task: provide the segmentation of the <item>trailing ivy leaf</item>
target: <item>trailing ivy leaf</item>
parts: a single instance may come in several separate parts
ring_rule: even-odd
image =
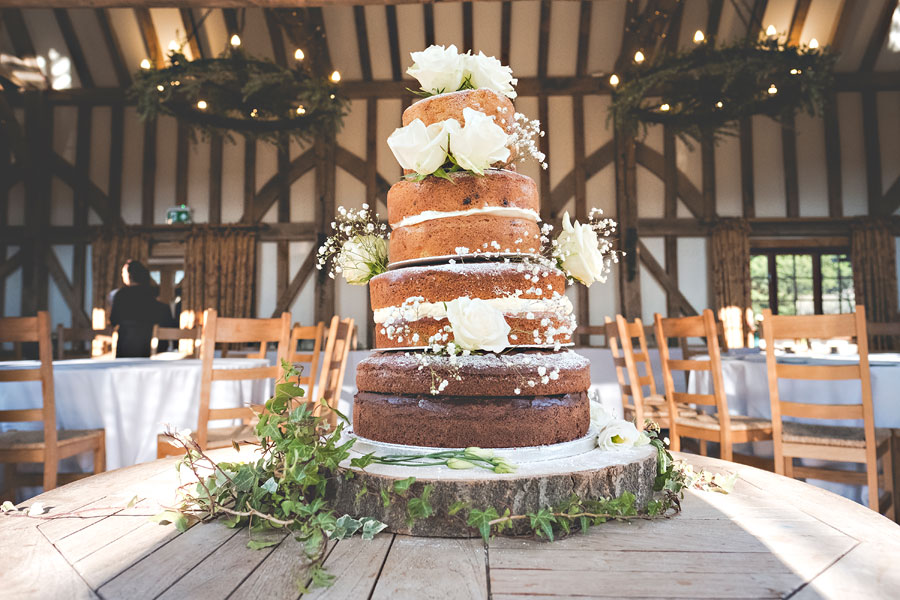
[[[407,522],[411,527],[415,520],[428,518],[433,515],[434,511],[429,501],[431,491],[433,490],[433,485],[429,484],[424,487],[421,497],[415,498],[411,498],[407,504]]]
[[[542,508],[536,513],[529,513],[530,527],[536,532],[539,537],[543,536],[547,537],[552,542],[554,538],[553,535],[552,524],[558,521],[556,519],[548,508]]]
[[[247,545],[248,548],[252,550],[257,550],[277,545],[280,543],[281,539],[276,539],[274,540],[250,540]]]
[[[468,506],[468,503],[464,501],[456,501],[449,507],[448,512],[449,515],[452,516],[458,513],[459,511]]]
[[[311,560],[315,560],[321,551],[321,547],[324,540],[324,535],[322,531],[318,529],[314,529],[304,541],[304,550],[307,557]]]
[[[380,490],[380,495],[383,503],[383,507],[387,508],[391,504],[391,500],[387,491],[383,487]]]
[[[336,526],[330,537],[335,540],[345,539],[350,537],[362,527],[362,522],[353,518],[348,515],[345,515],[336,520]]]
[[[369,517],[365,517],[361,519],[362,525],[362,540],[372,540],[376,534],[384,530],[387,526],[386,524],[381,522],[376,519]]]
[[[273,476],[268,478],[261,486],[261,488],[270,494],[275,494],[278,489],[278,485]]]
[[[486,544],[490,538],[491,528],[490,521],[499,518],[499,514],[492,506],[484,510],[474,509],[470,510],[467,517],[467,525],[476,528],[481,534]]]
[[[284,396],[290,398],[304,397],[306,391],[296,383],[291,382],[281,383],[275,385],[275,394],[276,398]]]
[[[393,484],[393,491],[401,496],[405,495],[408,491],[410,487],[417,479],[413,476],[406,479],[395,481]]]
[[[580,528],[583,533],[587,533],[590,526],[590,522],[589,518],[585,516],[581,516],[579,519]]]

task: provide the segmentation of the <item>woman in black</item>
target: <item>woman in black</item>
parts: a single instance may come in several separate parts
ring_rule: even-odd
[[[145,266],[137,260],[129,259],[122,268],[122,277],[125,285],[113,294],[110,319],[111,325],[119,327],[116,357],[150,357],[152,331],[155,324],[167,327],[177,326],[172,316],[168,305],[157,300],[158,290],[152,283],[149,272]]]

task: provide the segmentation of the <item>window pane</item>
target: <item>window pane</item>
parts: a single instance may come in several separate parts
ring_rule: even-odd
[[[855,302],[853,287],[852,270],[849,258],[846,254],[825,254],[821,256],[823,312],[827,314],[832,313],[845,313],[853,311]]]
[[[769,287],[768,256],[764,255],[756,255],[751,257],[750,267],[751,281],[751,299],[752,309],[755,314],[760,314],[763,309],[769,308]]]
[[[812,269],[812,256],[807,254],[785,254],[776,256],[776,264],[778,283],[778,312],[785,315],[808,314],[814,313],[814,303]]]

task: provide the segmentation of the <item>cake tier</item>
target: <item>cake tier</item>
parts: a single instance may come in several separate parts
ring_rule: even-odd
[[[489,170],[483,177],[467,173],[455,173],[451,175],[452,181],[435,177],[429,177],[419,182],[401,181],[392,186],[387,196],[388,218],[392,228],[390,255],[391,262],[463,254],[500,252],[534,254],[540,253],[539,202],[536,185],[531,178],[506,170]]]
[[[501,311],[510,327],[509,346],[569,344],[575,326],[571,303],[565,295],[565,275],[555,268],[536,264],[496,262],[463,263],[411,267],[385,272],[370,280],[370,292],[375,324],[376,348],[389,348],[427,346],[431,337],[441,333],[443,344],[453,340],[445,303],[463,297],[483,299]]]
[[[556,396],[472,397],[457,397],[422,395],[401,395],[383,394],[360,391],[355,397],[353,416],[354,433],[362,437],[388,443],[434,447],[457,448],[475,446],[486,448],[502,448],[546,445],[573,440],[585,436],[590,424],[590,408],[586,392]]]
[[[434,382],[448,381],[441,396],[497,397],[516,396],[525,393],[533,395],[552,396],[584,392],[590,388],[590,363],[588,359],[570,350],[556,352],[535,349],[511,351],[500,355],[492,353],[454,357],[453,363],[448,356],[429,355],[418,352],[391,351],[375,352],[357,365],[356,383],[359,390],[390,395],[430,395]]]

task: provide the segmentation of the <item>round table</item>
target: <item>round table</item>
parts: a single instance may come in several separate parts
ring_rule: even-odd
[[[809,485],[750,467],[694,455],[680,455],[696,466],[717,472],[738,472],[739,478],[731,495],[694,491],[687,492],[682,514],[668,520],[609,523],[553,543],[525,539],[495,538],[486,549],[480,540],[438,539],[379,534],[372,542],[354,538],[332,544],[325,565],[337,578],[333,587],[303,596],[339,598],[516,598],[524,596],[703,597],[883,598],[900,596],[900,573],[894,558],[900,555],[900,526],[858,504]],[[50,510],[44,517],[80,510],[77,516],[55,519],[0,515],[0,551],[4,557],[3,592],[9,598],[87,597],[118,598],[298,598],[297,581],[303,579],[302,555],[293,539],[278,533],[281,544],[261,550],[247,549],[247,529],[231,530],[218,523],[196,525],[185,533],[147,520],[175,497],[174,458],[100,474],[48,492],[26,503],[41,502]],[[231,449],[213,453],[219,460],[235,458]],[[125,507],[135,495],[140,501],[129,509]]]

